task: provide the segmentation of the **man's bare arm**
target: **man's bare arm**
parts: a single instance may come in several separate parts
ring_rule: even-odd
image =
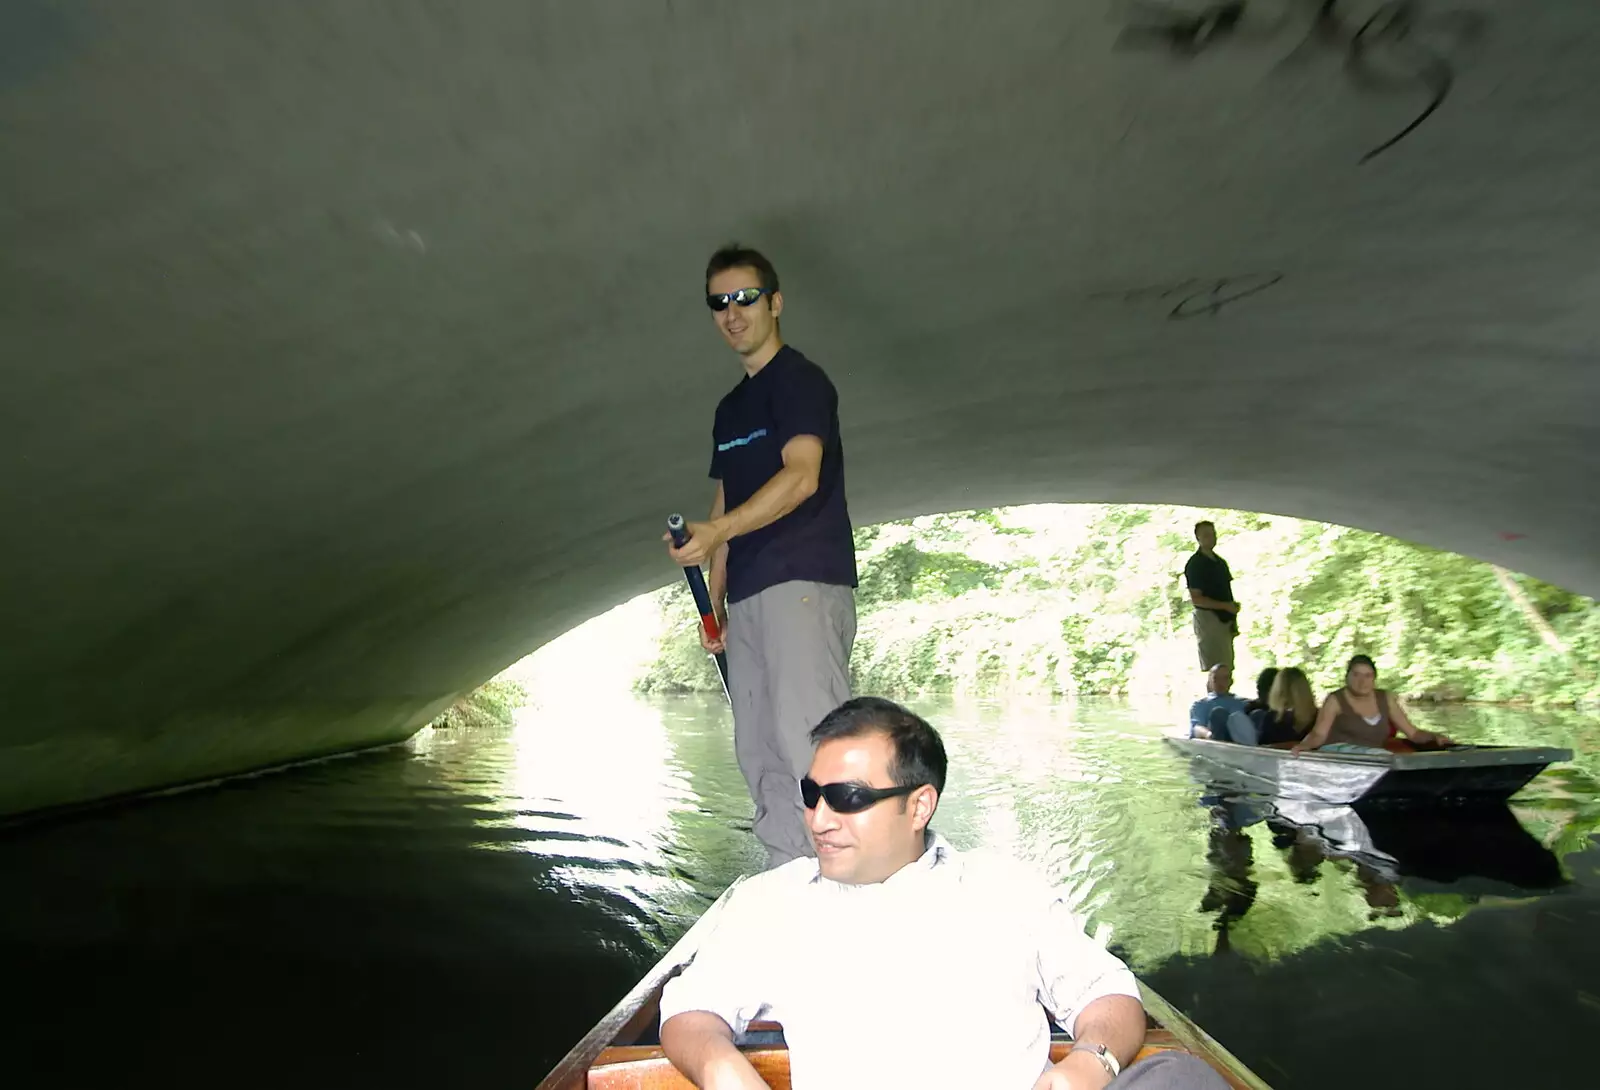
[[[666,1056],[681,1073],[702,1090],[766,1090],[766,1084],[736,1046],[733,1029],[719,1016],[707,1011],[685,1011],[665,1020],[660,1031],[660,1040]]]
[[[1190,589],[1189,593],[1193,604],[1198,608],[1219,609],[1235,613],[1239,612],[1239,603],[1230,601],[1222,601],[1211,598],[1194,589]]]
[[[728,546],[724,541],[717,549],[712,558],[709,577],[709,591],[719,626],[724,624],[726,619],[726,591]],[[725,513],[726,500],[723,483],[719,479],[708,521],[713,523]]]
[[[761,529],[790,513],[818,489],[823,449],[821,440],[817,436],[801,435],[789,440],[782,449],[783,467],[743,504],[708,521],[688,523],[689,539],[681,549],[669,546],[668,550],[675,563],[685,566],[714,562],[714,557],[729,539]]]
[[[1116,1057],[1120,1065],[1127,1066],[1134,1058],[1143,1044],[1146,1032],[1146,1019],[1143,1005],[1136,999],[1121,994],[1101,997],[1089,1003],[1077,1017],[1073,1030],[1075,1045],[1105,1045]]]
[[[721,541],[754,532],[789,514],[817,490],[823,453],[823,443],[817,436],[801,435],[789,440],[782,449],[783,467],[744,503],[713,521],[714,525],[719,525]]]
[[[1088,1052],[1092,1046],[1104,1045],[1124,1069],[1133,1061],[1145,1039],[1146,1023],[1144,1008],[1138,1000],[1126,995],[1107,995],[1094,1000],[1079,1014],[1073,1026],[1074,1048],[1064,1059],[1045,1072],[1035,1085],[1039,1087],[1068,1087],[1072,1090],[1097,1090],[1111,1082],[1111,1076],[1099,1059]]]

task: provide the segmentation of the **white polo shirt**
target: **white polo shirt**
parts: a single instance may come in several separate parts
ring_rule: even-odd
[[[1012,862],[977,853],[960,854],[932,833],[923,856],[879,884],[848,886],[821,877],[816,859],[802,858],[751,878],[734,891],[690,966],[666,985],[661,1002],[661,1020],[695,1009],[716,1013],[740,1034],[753,1019],[781,1021],[790,1052],[792,1083],[796,1090],[878,1085],[1029,1090],[1050,1061],[1047,1010],[1071,1033],[1081,1010],[1102,995],[1139,996],[1136,979],[1122,962],[1084,934],[1083,923],[1041,877]]]

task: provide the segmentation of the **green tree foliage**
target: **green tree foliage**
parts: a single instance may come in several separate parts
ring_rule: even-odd
[[[456,702],[430,725],[436,728],[450,728],[500,726],[511,724],[517,709],[527,704],[528,695],[521,683],[505,678],[495,678]]]
[[[1487,564],[1364,531],[1276,516],[1162,506],[1078,505],[1013,508],[938,515],[869,527],[857,532],[859,632],[852,665],[856,690],[887,693],[1186,694],[1200,687],[1181,568],[1194,548],[1192,526],[1200,518],[1213,518],[1241,600],[1238,689],[1247,691],[1251,672],[1267,665],[1299,664],[1323,690],[1337,686],[1347,657],[1361,651],[1378,660],[1384,686],[1425,699],[1571,703],[1600,701],[1600,613],[1592,600],[1522,576],[1510,576],[1525,602],[1520,605]],[[644,692],[716,691],[720,682],[697,641],[693,608],[681,583],[658,594],[665,629],[659,657],[636,684]],[[1529,609],[1549,628],[1542,635]]]
[[[721,682],[714,661],[703,649],[699,641],[699,615],[685,582],[681,580],[655,593],[663,622],[659,654],[634,682],[635,690],[642,693],[709,693],[721,691]]]

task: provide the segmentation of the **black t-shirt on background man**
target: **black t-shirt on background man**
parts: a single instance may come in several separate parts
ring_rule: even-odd
[[[728,602],[736,602],[782,582],[799,580],[854,587],[857,579],[852,530],[846,503],[837,391],[822,369],[787,345],[759,371],[742,379],[718,404],[715,415],[710,477],[722,483],[726,510],[742,505],[783,468],[782,447],[798,435],[815,435],[824,446],[816,491],[789,514],[762,529],[730,539],[727,566]]]
[[[1184,571],[1187,586],[1204,596],[1220,602],[1234,602],[1231,587],[1231,572],[1225,560],[1217,555],[1207,556],[1198,548],[1188,561]],[[1210,609],[1213,613],[1226,621],[1233,621],[1235,614],[1224,610]]]

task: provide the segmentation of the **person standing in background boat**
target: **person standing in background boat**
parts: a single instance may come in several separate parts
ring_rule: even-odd
[[[1376,668],[1372,658],[1358,653],[1348,662],[1344,687],[1327,698],[1310,733],[1291,750],[1295,754],[1333,744],[1383,750],[1391,735],[1391,725],[1416,745],[1430,747],[1452,745],[1452,740],[1444,735],[1418,728],[1411,722],[1399,698],[1387,691],[1375,688]]]
[[[750,878],[729,896],[713,931],[684,970],[665,985],[660,1002],[662,1048],[676,1068],[699,1087],[762,1090],[766,1084],[734,1043],[754,1019],[773,1019],[783,1025],[794,1089],[912,1087],[921,1090],[1224,1090],[1225,1082],[1193,1054],[1167,1052],[1133,1063],[1146,1037],[1146,1016],[1135,977],[1119,959],[1089,937],[1061,891],[1012,861],[956,850],[929,828],[945,785],[948,759],[940,736],[927,722],[892,701],[863,696],[832,710],[809,734],[816,748],[799,789],[817,854]],[[1067,1057],[1051,1065],[1048,1013],[1075,1038]]]
[[[852,529],[847,507],[837,391],[822,369],[782,341],[778,324],[784,303],[775,269],[763,254],[734,244],[713,253],[706,270],[706,300],[718,330],[743,363],[744,377],[716,406],[709,474],[717,485],[708,520],[687,523],[688,541],[667,551],[680,566],[710,564],[709,590],[723,639],[701,638],[708,652],[726,651],[737,760],[755,803],[754,831],[775,867],[812,852],[796,787],[810,760],[809,729],[850,695],[848,664],[856,629],[854,594],[857,578]]]
[[[1198,547],[1185,566],[1185,579],[1194,608],[1193,623],[1201,669],[1207,671],[1218,665],[1234,666],[1234,640],[1238,631],[1237,618],[1241,605],[1232,598],[1231,571],[1226,561],[1215,553],[1216,531],[1213,522],[1206,520],[1196,523],[1195,534]]]

